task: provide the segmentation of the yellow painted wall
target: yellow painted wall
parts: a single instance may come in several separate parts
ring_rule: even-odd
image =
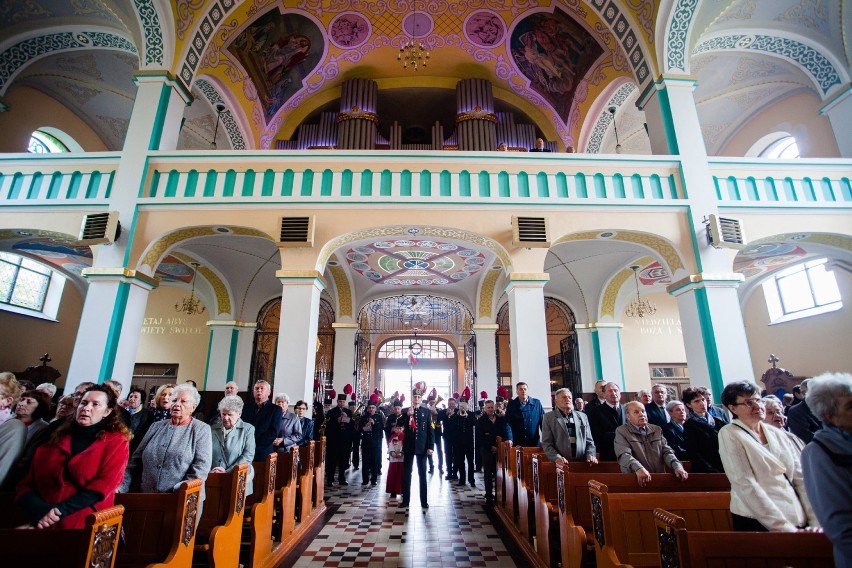
[[[852,352],[849,348],[849,333],[852,328],[852,309],[848,304],[852,299],[852,274],[836,268],[834,272],[842,298],[848,303],[842,310],[774,325],[770,325],[762,285],[758,287],[747,301],[743,309],[746,330],[756,381],[770,365],[767,360],[772,352],[781,359],[779,365],[797,376],[812,376],[826,371],[845,372],[852,370]]]
[[[58,387],[64,385],[76,337],[83,305],[83,299],[79,291],[70,282],[66,282],[56,321],[45,320],[0,310],[0,370],[13,372],[22,371],[31,366],[41,364],[39,358],[45,353],[49,353],[52,361],[48,364],[63,373],[57,382]],[[93,369],[93,376],[97,375],[98,369]]]
[[[174,304],[188,294],[185,290],[169,286],[162,286],[150,292],[136,359],[137,363],[161,363],[178,365],[178,382],[184,382],[190,379],[195,380],[201,389],[203,385],[209,341],[209,329],[206,324],[210,317],[209,311],[191,316],[176,313]]]
[[[634,318],[622,317],[620,322],[624,324],[621,334],[622,352],[625,376],[625,390],[633,392],[651,387],[649,364],[666,363],[686,363],[686,357],[676,299],[664,292],[647,296],[657,307],[657,311],[654,315],[644,318]]]
[[[51,127],[61,130],[70,136],[86,151],[104,151],[108,150],[98,135],[69,109],[54,99],[37,90],[26,87],[11,88],[5,97],[11,109],[7,112],[0,113],[0,132],[4,132],[0,139],[0,152],[26,152],[31,133],[38,128]]]

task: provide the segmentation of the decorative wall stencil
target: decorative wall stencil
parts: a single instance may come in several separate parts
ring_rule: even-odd
[[[194,271],[186,262],[173,255],[169,255],[158,264],[155,276],[159,277],[164,282],[172,282],[170,283],[181,282],[187,284],[191,282]]]
[[[783,14],[775,18],[776,21],[788,23],[793,22],[797,23],[811,30],[814,30],[827,35],[830,31],[828,23],[829,3],[818,0],[799,0],[798,4],[787,9]]]
[[[478,314],[480,318],[491,318],[493,314],[494,291],[498,280],[502,273],[501,267],[495,263],[491,268],[483,280],[480,288],[479,307]]]
[[[350,317],[353,315],[352,310],[352,294],[350,285],[347,277],[346,272],[336,259],[336,257],[331,257],[335,260],[330,260],[328,264],[328,269],[331,274],[336,290],[340,317]]]
[[[346,12],[337,16],[329,23],[328,36],[332,44],[342,49],[348,49],[358,47],[366,42],[372,33],[372,29],[369,20],[362,15],[356,12]]]
[[[83,269],[91,266],[93,258],[90,247],[77,245],[63,238],[58,239],[50,238],[35,238],[19,241],[12,246],[13,250],[29,254],[47,263],[75,274],[80,274]]]
[[[138,16],[141,23],[145,40],[145,65],[163,65],[164,50],[161,27],[156,9],[153,4],[153,0],[133,0],[136,7]]]
[[[672,282],[669,274],[658,261],[655,261],[641,269],[638,273],[638,278],[641,284],[651,286],[657,284],[667,284]]]
[[[463,24],[463,28],[466,38],[472,43],[481,47],[493,47],[502,43],[506,33],[506,26],[502,19],[496,13],[489,10],[481,10],[473,13],[468,16]]]
[[[233,114],[226,104],[226,110],[221,113],[220,119],[234,150],[246,150],[246,144],[241,130],[235,119]],[[225,103],[214,86],[205,79],[200,79],[195,82],[196,87],[201,91],[210,103],[212,108],[215,104],[220,102]]]
[[[172,247],[184,241],[199,237],[208,236],[244,235],[257,237],[272,241],[270,237],[264,233],[255,229],[230,226],[200,226],[181,229],[168,233],[150,245],[139,263],[139,268],[146,267],[151,269],[156,267],[160,258]]]
[[[743,274],[746,278],[750,278],[797,260],[807,254],[804,249],[793,243],[769,242],[771,243],[753,244],[741,250],[736,256],[733,267],[734,271]]]
[[[577,84],[586,74],[593,63],[603,52],[596,39],[562,10],[556,9],[553,14],[541,12],[535,13],[521,20],[512,31],[510,49],[513,60],[522,74],[530,80],[530,87],[545,99],[556,112],[563,122],[567,122]]]
[[[371,244],[351,248],[346,252],[345,257],[351,268],[374,283],[401,286],[430,286],[443,285],[461,281],[479,272],[487,260],[482,252],[451,243],[427,240],[398,239],[391,241],[378,241]]]
[[[841,79],[838,72],[829,60],[813,48],[795,40],[775,36],[759,35],[734,34],[714,37],[700,42],[693,50],[693,55],[708,52],[730,50],[752,50],[778,56],[793,62],[802,68],[812,77],[819,88],[824,97],[833,86],[841,84]]]
[[[737,62],[737,65],[731,77],[731,84],[767,77],[779,73],[779,66],[772,61],[768,61],[765,59],[758,59],[750,57],[744,57]]]
[[[606,110],[611,106],[620,107],[637,88],[634,83],[625,83],[614,93],[605,106],[605,109],[600,113],[593,129],[586,148],[586,152],[591,153],[599,153],[605,134],[613,120],[613,115]]]
[[[214,0],[210,6],[206,15],[200,22],[184,57],[184,61],[180,68],[179,76],[186,86],[190,85],[197,69],[202,56],[215,30],[234,6],[237,0]]]
[[[555,241],[553,246],[563,243],[584,240],[611,240],[635,243],[646,247],[656,252],[665,262],[664,268],[671,275],[677,276],[677,271],[686,268],[677,251],[666,239],[647,233],[642,233],[630,231],[623,231],[605,230],[603,231],[588,231],[566,235]]]
[[[319,64],[324,53],[324,38],[322,32],[312,20],[299,14],[287,13],[282,15],[277,6],[256,20],[239,34],[226,46],[226,50],[238,60],[254,84],[263,108],[265,121],[269,122],[292,96],[303,88],[305,79]]]

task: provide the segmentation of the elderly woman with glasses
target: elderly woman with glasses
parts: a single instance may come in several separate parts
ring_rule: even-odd
[[[119,492],[128,492],[138,484],[140,492],[153,493],[166,493],[176,491],[182,482],[194,479],[206,480],[211,467],[212,453],[211,430],[207,424],[192,417],[200,401],[200,394],[191,384],[184,383],[175,387],[171,396],[170,419],[153,423],[130,459]]]
[[[772,394],[761,398],[764,404],[765,414],[764,422],[781,430],[787,435],[794,446],[800,453],[805,445],[803,441],[789,430],[787,426],[787,419],[784,413],[783,405],[782,401]]]
[[[211,473],[226,473],[231,471],[241,463],[247,463],[249,467],[249,476],[247,482],[247,495],[252,493],[253,470],[251,466],[255,453],[255,446],[254,427],[250,424],[244,422],[241,417],[244,404],[241,398],[235,395],[227,395],[219,402],[218,409],[220,416],[220,422],[212,426],[212,468]]]
[[[721,429],[718,436],[720,453],[725,472],[731,483],[731,511],[734,531],[768,531],[791,532],[808,529],[812,530],[819,526],[805,491],[799,454],[784,432],[764,423],[765,409],[756,386],[747,380],[727,384],[722,394],[722,403],[736,417],[732,422]]]

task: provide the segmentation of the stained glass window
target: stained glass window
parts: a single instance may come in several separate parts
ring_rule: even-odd
[[[51,270],[41,264],[20,256],[3,252],[0,252],[0,303],[16,306],[42,312],[51,278]]]
[[[69,152],[69,148],[55,137],[43,131],[37,130],[32,133],[28,147],[28,153],[54,153]]]

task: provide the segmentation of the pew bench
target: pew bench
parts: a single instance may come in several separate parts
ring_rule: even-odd
[[[61,566],[71,568],[113,568],[116,564],[117,550],[123,519],[124,508],[120,505],[94,512],[86,517],[84,529],[17,530],[16,527],[26,523],[26,519],[14,512],[14,493],[2,493],[0,497],[0,508],[4,513],[0,517],[0,542],[6,543],[2,555],[4,566]]]
[[[532,462],[534,456],[539,455],[546,456],[539,447],[512,447],[516,455],[516,478],[518,513],[517,518],[517,526],[520,533],[527,542],[532,544],[535,534],[535,527],[536,517]]]
[[[544,567],[556,568],[559,558],[559,527],[558,500],[556,478],[556,464],[548,459],[545,454],[539,454],[533,457],[533,472],[535,503],[535,524],[536,528],[535,549]]]
[[[324,503],[325,470],[326,450],[326,438],[323,436],[314,446],[313,464],[314,470],[312,498],[312,511],[317,512],[325,508]]]
[[[658,539],[653,511],[657,508],[663,508],[684,518],[688,529],[702,531],[731,531],[732,521],[729,509],[731,493],[722,491],[710,492],[672,492],[610,493],[607,485],[590,480],[589,487],[593,520],[594,547],[598,568],[614,568],[629,565],[636,567],[660,567]]]
[[[249,468],[248,464],[242,463],[227,473],[210,473],[205,482],[205,500],[196,533],[195,552],[206,555],[208,564],[212,568],[227,568],[239,565],[239,555],[245,509],[247,481]]]
[[[253,481],[253,492],[247,499],[247,506],[248,511],[245,517],[244,534],[247,534],[248,545],[241,556],[242,564],[248,568],[260,568],[267,565],[267,561],[271,558],[274,543],[272,535],[276,473],[278,453],[271,453],[266,461],[253,463],[255,475]]]
[[[725,474],[693,474],[685,481],[680,480],[673,474],[654,474],[651,481],[644,488],[639,487],[634,474],[621,473],[616,462],[605,462],[592,466],[582,463],[562,463],[556,464],[557,491],[559,510],[560,549],[563,568],[582,568],[584,553],[594,551],[593,520],[588,482],[595,480],[607,485],[609,493],[674,492],[683,492],[730,491],[730,484]]]
[[[761,532],[700,531],[688,529],[688,523],[684,518],[658,507],[653,513],[658,534],[660,565],[664,568],[778,568],[793,566],[797,568],[824,568],[833,566],[833,548],[826,535],[821,533],[799,532],[795,533]]]
[[[311,441],[308,445],[299,447],[299,460],[295,509],[294,514],[297,522],[305,522],[312,512],[313,508],[314,474],[315,470],[314,466],[315,442]]]
[[[295,450],[290,452],[278,452],[278,464],[276,469],[275,494],[275,520],[273,526],[273,538],[278,542],[283,542],[292,534],[295,528],[295,514],[296,488],[298,476],[298,460],[299,452]]]
[[[196,529],[201,499],[202,480],[197,479],[181,483],[178,491],[174,493],[128,493],[116,495],[116,504],[124,506],[124,516],[125,540],[119,548],[117,566],[121,568],[145,567],[157,564],[157,568],[174,567],[187,567],[191,565],[196,534]]]
[[[505,507],[505,480],[507,463],[506,465],[507,458],[502,437],[498,436],[496,439],[496,446],[497,450],[496,455],[496,474],[495,478],[496,486],[495,494],[496,500],[496,506],[501,507]]]

